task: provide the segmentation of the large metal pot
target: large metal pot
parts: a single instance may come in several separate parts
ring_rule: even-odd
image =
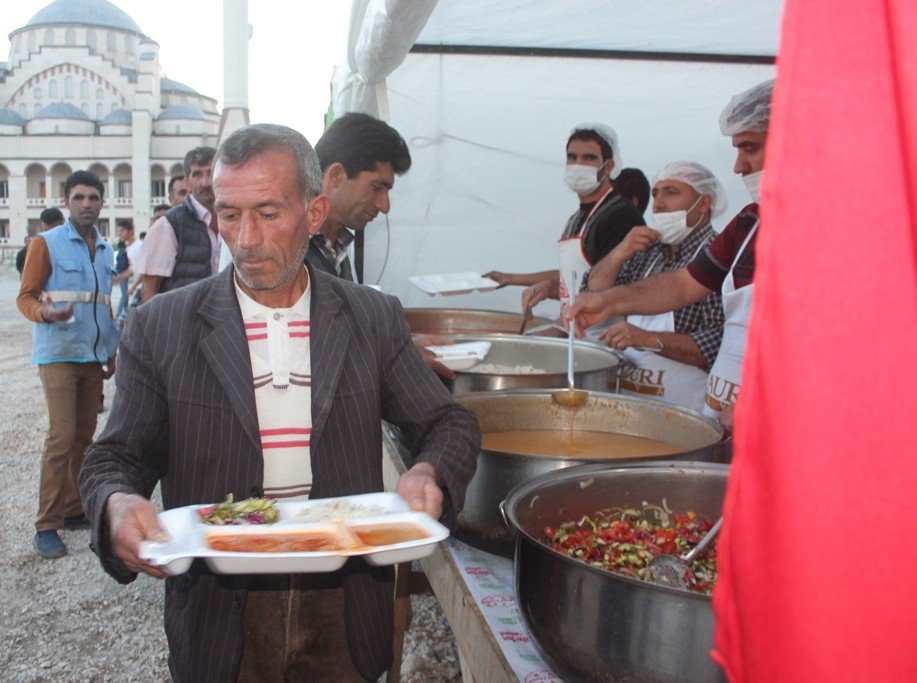
[[[487,310],[434,308],[409,308],[404,311],[409,327],[414,334],[446,335],[465,334],[518,334],[522,324],[522,314]],[[528,321],[526,328],[532,328],[549,323],[546,318],[534,317]]]
[[[460,335],[455,337],[456,342],[475,341],[488,341],[491,345],[489,352],[480,366],[456,373],[455,381],[443,380],[453,395],[458,396],[475,392],[498,391],[513,389],[563,388],[568,387],[567,370],[567,341],[562,339],[513,335]],[[577,388],[605,392],[615,389],[619,373],[631,365],[622,355],[600,344],[577,340],[574,349],[574,382]],[[502,366],[505,370],[498,372],[481,372],[489,366]],[[522,368],[534,368],[536,372],[524,372]]]
[[[626,453],[609,453],[607,460],[621,462],[670,460],[726,462],[728,457],[721,441],[724,432],[717,422],[698,413],[655,400],[591,391],[588,403],[574,413],[552,401],[550,390],[485,392],[456,398],[457,402],[475,411],[483,432],[529,429],[544,430],[553,429],[615,433],[647,437],[674,444],[685,450],[677,455],[639,457]],[[585,459],[558,454],[555,458],[482,450],[478,454],[476,472],[467,489],[464,508],[458,517],[455,535],[472,546],[507,557],[512,557],[514,541],[511,531],[504,525],[498,507],[514,486],[535,476],[576,465],[601,460],[594,458]]]
[[[592,464],[534,478],[514,488],[505,501],[505,515],[516,533],[515,578],[519,605],[534,641],[548,663],[566,681],[669,681],[701,682],[725,680],[709,653],[713,644],[714,619],[709,597],[613,574],[557,553],[541,542],[544,526],[554,526],[609,507],[639,507],[644,500],[658,504],[664,499],[671,510],[692,510],[709,519],[719,517],[729,469],[725,465],[670,462],[621,466]]]

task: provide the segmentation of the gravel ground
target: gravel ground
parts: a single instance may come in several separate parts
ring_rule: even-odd
[[[0,264],[0,344],[6,350],[0,359],[0,404],[8,406],[0,427],[0,537],[0,591],[0,681],[169,681],[166,642],[162,625],[162,583],[144,575],[129,586],[120,586],[104,573],[89,547],[89,531],[66,531],[61,534],[70,554],[54,561],[39,559],[32,545],[37,498],[40,453],[47,428],[47,414],[37,371],[30,361],[30,323],[19,314],[15,304],[19,276],[8,260]],[[461,677],[454,637],[434,597],[413,597],[414,619],[406,636],[402,672],[404,682],[459,681]],[[106,383],[106,406],[112,402],[113,384]],[[99,428],[103,426],[107,413],[100,415]]]

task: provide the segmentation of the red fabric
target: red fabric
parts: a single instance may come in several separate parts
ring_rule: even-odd
[[[754,303],[737,416],[736,454],[726,496],[726,523],[720,545],[720,581],[714,596],[717,655],[732,681],[905,681],[917,679],[917,545],[912,534],[917,516],[917,257],[915,246],[915,210],[917,195],[917,4],[912,0],[786,0],[763,188]]]

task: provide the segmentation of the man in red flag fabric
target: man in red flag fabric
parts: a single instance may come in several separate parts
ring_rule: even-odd
[[[914,585],[917,546],[909,540],[917,481],[917,393],[911,389],[917,378],[917,188],[912,184],[917,166],[917,4],[904,0],[787,0],[762,189],[762,231],[757,249],[756,291],[742,376],[742,397],[736,407],[735,457],[725,502],[726,523],[719,546],[720,578],[713,598],[717,619],[716,656],[732,681],[901,681],[917,678],[917,614]]]

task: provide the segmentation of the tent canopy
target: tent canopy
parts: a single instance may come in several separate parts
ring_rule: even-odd
[[[520,291],[515,287],[493,293],[431,299],[408,284],[408,276],[462,270],[525,272],[557,267],[556,241],[566,218],[577,208],[577,198],[562,184],[565,144],[572,126],[584,121],[604,121],[618,132],[626,165],[639,167],[649,177],[665,164],[680,159],[699,161],[713,170],[727,188],[731,208],[714,227],[719,228],[748,201],[740,181],[732,173],[733,151],[716,124],[720,111],[733,94],[774,75],[780,4],[762,1],[735,3],[724,0],[690,3],[669,0],[548,3],[524,0],[497,3],[478,0],[356,0],[353,6],[347,66],[338,70],[333,85],[335,114],[362,110],[385,119],[407,139],[414,161],[410,172],[397,180],[388,221],[381,217],[366,230],[364,282],[377,282],[408,306],[449,306],[518,310]],[[553,315],[557,304],[543,304],[538,313]]]

